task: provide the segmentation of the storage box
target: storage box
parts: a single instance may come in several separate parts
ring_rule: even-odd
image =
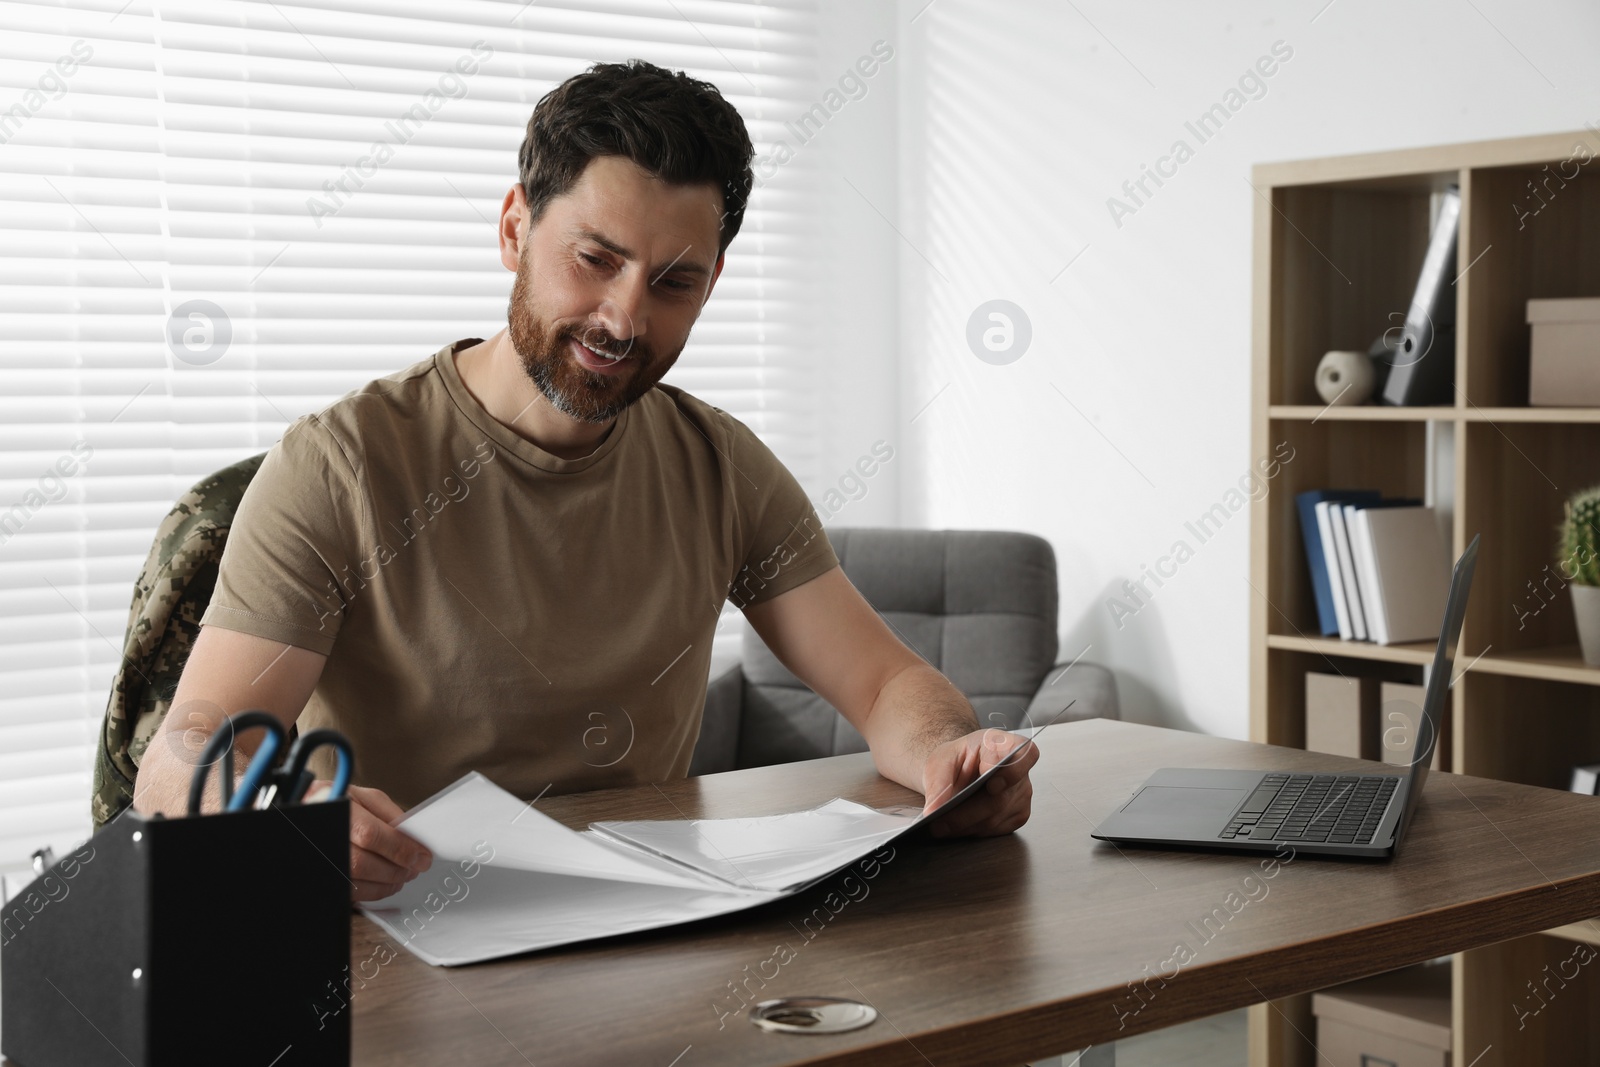
[[[36,879],[4,911],[0,941],[0,1009],[4,1024],[1,1052],[10,1063],[34,1067],[166,1067],[173,1064],[220,1063],[284,1067],[349,1067],[351,1046],[349,800],[174,818],[149,817],[130,809]]]
[[[1563,299],[1536,299],[1527,301],[1527,321],[1531,327],[1529,404],[1537,406],[1600,406],[1600,297]]]
[[[1382,682],[1380,689],[1380,728],[1379,739],[1382,762],[1402,766],[1410,766],[1415,740],[1424,722],[1422,710],[1425,692],[1424,686],[1389,682]],[[1436,770],[1441,768],[1441,754],[1445,749],[1445,738],[1441,738],[1434,744],[1430,768]],[[1441,716],[1441,728],[1449,723],[1448,695]]]
[[[1316,1017],[1318,1064],[1333,1067],[1451,1067],[1451,968],[1447,962],[1414,966],[1314,993],[1311,1006]]]
[[[1305,750],[1372,760],[1378,759],[1379,684],[1376,679],[1353,677],[1307,671],[1305,678]]]

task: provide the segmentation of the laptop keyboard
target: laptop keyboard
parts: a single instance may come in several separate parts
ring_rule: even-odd
[[[1372,840],[1400,778],[1388,775],[1353,776],[1272,774],[1267,776],[1218,836],[1225,839],[1272,840],[1353,844],[1367,844]]]

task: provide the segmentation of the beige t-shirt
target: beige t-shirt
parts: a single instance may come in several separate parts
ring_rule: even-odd
[[[383,788],[403,807],[411,807],[473,769],[523,798],[684,776],[697,740],[715,627],[725,599],[741,607],[775,597],[838,565],[813,508],[794,478],[744,424],[673,386],[659,385],[622,413],[601,445],[588,457],[561,460],[496,422],[468,392],[455,367],[454,352],[479,342],[469,338],[397,374],[375,381],[288,427],[244,495],[224,551],[214,596],[202,622],[321,652],[329,659],[298,726],[337,728],[355,747],[355,783]],[[331,753],[321,751],[317,773],[331,774]]]

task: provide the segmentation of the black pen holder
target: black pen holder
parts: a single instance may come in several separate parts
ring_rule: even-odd
[[[329,802],[169,819],[147,819],[130,809],[36,879],[0,912],[0,1048],[15,1067],[165,1067],[190,1063],[257,1064],[261,1067],[345,1067],[350,1061],[349,953],[351,906],[348,799]]]

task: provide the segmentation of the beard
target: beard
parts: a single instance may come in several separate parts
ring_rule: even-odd
[[[654,387],[676,359],[677,351],[662,361],[647,343],[635,339],[619,340],[598,324],[550,326],[535,309],[533,277],[526,253],[521,257],[508,312],[509,337],[529,378],[556,410],[577,421],[600,424],[610,421]],[[606,353],[626,356],[627,365],[619,374],[605,375],[586,369],[570,353],[570,343],[574,340]]]

